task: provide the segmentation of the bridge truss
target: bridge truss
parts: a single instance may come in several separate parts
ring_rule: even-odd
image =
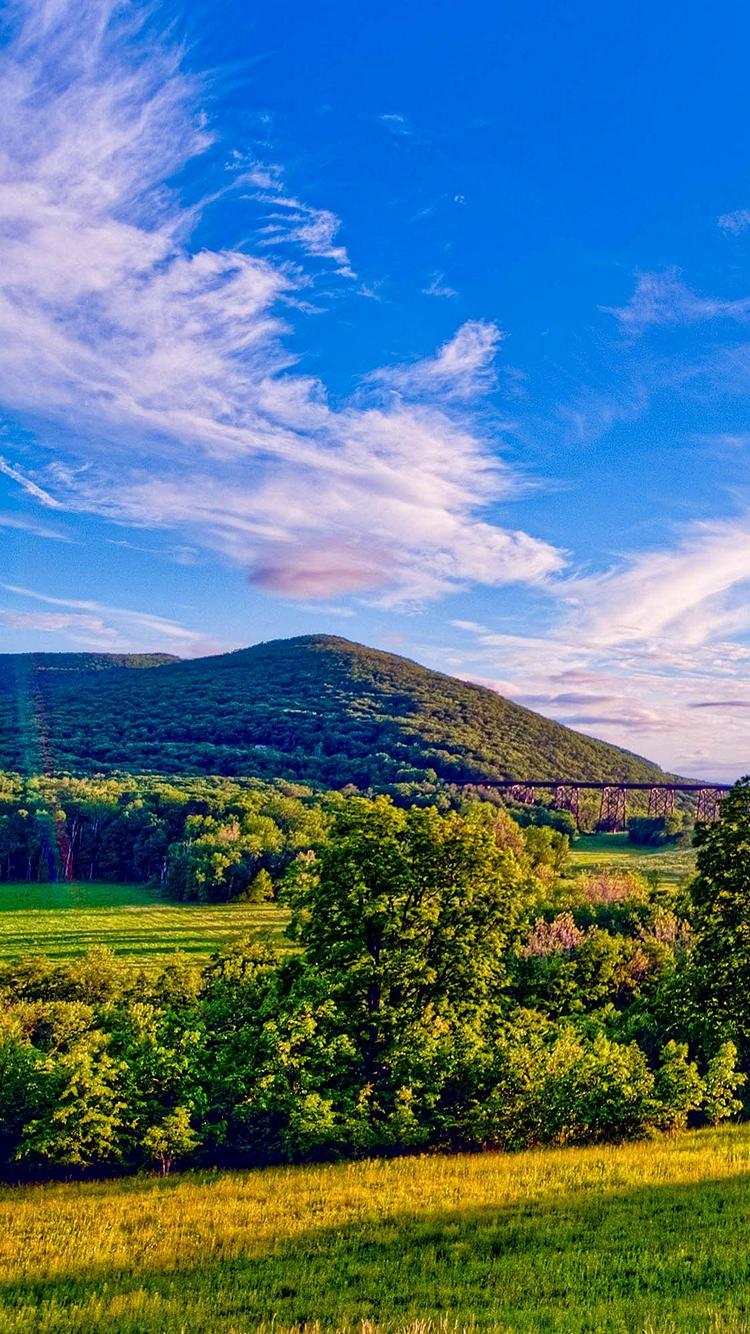
[[[544,780],[486,780],[470,785],[506,792],[512,801],[532,806],[543,798],[555,808],[570,812],[579,825],[581,794],[591,792],[600,794],[598,828],[616,833],[626,828],[628,795],[632,793],[648,793],[648,816],[654,818],[666,816],[674,811],[677,796],[687,796],[695,802],[695,817],[697,822],[712,823],[719,819],[722,796],[732,788],[727,784],[588,782],[564,779]]]

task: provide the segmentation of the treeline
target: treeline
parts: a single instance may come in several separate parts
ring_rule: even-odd
[[[618,873],[566,877],[562,836],[550,829],[521,830],[505,811],[480,803],[460,812],[397,808],[385,799],[340,799],[316,850],[290,860],[280,892],[291,911],[291,950],[279,958],[252,943],[238,944],[216,956],[202,973],[179,958],[152,980],[100,951],[66,964],[27,958],[0,969],[0,1155],[6,1171],[169,1166],[178,1161],[263,1163],[414,1150],[521,1146],[611,1141],[739,1114],[750,1042],[748,864],[736,855],[750,834],[750,788],[734,792],[721,825],[700,830],[699,873],[689,896],[657,891],[636,876]]]
[[[349,794],[337,792],[322,793],[284,782],[269,784],[254,779],[192,778],[176,777],[169,780],[147,775],[81,778],[72,776],[27,778],[18,774],[0,773],[0,882],[53,882],[65,879],[154,884],[168,897],[183,901],[225,901],[241,898],[272,898],[293,859],[318,847],[327,835],[332,816]],[[562,849],[576,832],[571,815],[541,806],[510,808],[518,824],[558,831],[544,846]],[[443,811],[463,807],[479,795],[446,788],[438,797],[412,793],[412,804],[438,805]],[[498,793],[488,793],[494,805],[503,807]]]
[[[225,900],[250,895],[268,896],[296,855],[318,845],[329,822],[325,802],[305,788],[209,778],[163,780],[151,778],[24,778],[20,775],[0,774],[0,879],[4,881],[94,880],[156,884],[170,897],[182,900]]]

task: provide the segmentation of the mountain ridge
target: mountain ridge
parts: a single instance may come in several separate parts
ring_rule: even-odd
[[[486,686],[431,670],[411,659],[336,636],[313,634],[266,642],[208,657],[181,660],[170,655],[41,654],[0,655],[0,765],[5,768],[29,768],[43,728],[44,749],[55,769],[65,772],[115,771],[200,772],[293,779],[329,786],[386,787],[399,784],[564,777],[581,781],[664,781],[672,777],[655,763],[625,749],[584,735],[513,702]]]

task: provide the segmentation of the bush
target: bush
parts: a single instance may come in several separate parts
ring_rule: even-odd
[[[631,842],[638,845],[659,846],[669,842],[675,842],[679,837],[683,829],[684,821],[682,815],[678,813],[671,813],[664,816],[653,817],[635,816],[629,818],[627,822],[628,835]]]

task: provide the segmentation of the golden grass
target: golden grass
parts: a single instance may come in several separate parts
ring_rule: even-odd
[[[162,1180],[140,1177],[111,1182],[4,1188],[0,1192],[0,1333],[102,1330],[119,1334],[233,1331],[428,1331],[470,1329],[514,1331],[688,1331],[733,1334],[750,1329],[750,1128],[735,1127],[627,1146],[452,1157],[443,1156],[249,1172],[191,1173]]]

